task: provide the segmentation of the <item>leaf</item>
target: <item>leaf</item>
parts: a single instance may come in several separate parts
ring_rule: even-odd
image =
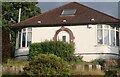
[[[2,27],[3,26],[10,26],[10,22],[11,24],[16,23],[18,22],[19,11],[18,11],[20,7],[21,9],[21,13],[22,11],[21,16],[21,21],[22,21],[36,15],[40,13],[40,8],[36,6],[38,3],[39,2],[3,2],[2,5],[2,20],[4,20],[3,23]],[[13,19],[13,21],[10,20]]]

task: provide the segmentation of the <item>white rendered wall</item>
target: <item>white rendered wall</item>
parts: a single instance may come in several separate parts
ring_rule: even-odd
[[[94,28],[87,28],[87,26],[78,26],[74,27],[76,26],[64,27],[67,28],[68,28],[72,31],[75,38],[74,43],[75,41],[75,45],[76,51],[75,53],[83,53],[87,52],[85,53],[92,52],[96,52],[94,50],[94,46],[97,45],[96,39],[97,41],[96,36],[97,38],[96,33],[96,27],[93,25],[92,27]],[[45,27],[43,28],[39,27],[35,27],[37,28],[32,28],[32,43],[37,42],[39,42],[47,40],[53,40],[54,35],[57,30],[61,28],[62,27]]]
[[[68,28],[72,31],[75,38],[74,43],[75,41],[75,45],[76,51],[75,53],[84,53],[95,52],[94,49],[95,47],[93,46],[97,45],[97,41],[95,40],[97,40],[96,36],[97,38],[96,33],[96,28],[94,24],[92,27],[93,28],[87,28],[87,26],[78,26],[74,27],[76,26],[64,27],[67,28]],[[40,27],[38,28],[37,26],[36,28],[32,28],[32,43],[35,42],[39,42],[47,40],[53,40],[54,35],[57,30],[61,28],[62,27],[48,27],[44,28],[46,27],[42,28]],[[63,34],[64,36],[64,31]]]
[[[118,50],[119,50],[117,46],[116,47],[112,47],[108,45],[97,45],[97,26],[95,25],[88,25],[90,26],[84,25],[83,26],[81,25],[79,26],[65,26],[65,28],[69,28],[72,31],[75,38],[74,40],[75,46],[75,54],[81,54],[79,55],[83,56],[83,60],[87,61],[91,61],[96,59],[103,58],[103,59],[111,57],[115,57],[116,55],[114,56],[102,54],[93,54],[96,53],[113,53],[118,54]],[[53,38],[55,34],[55,32],[61,28],[62,27],[33,27],[32,30],[32,43],[45,41],[46,40],[53,40]],[[66,34],[65,31],[60,32],[58,35],[60,36],[64,35],[68,36],[67,32]],[[19,49],[18,48],[17,53],[21,54],[21,51],[23,54],[23,50]],[[92,54],[87,54],[89,53],[94,53]]]
[[[82,25],[84,26],[65,26],[65,28],[69,28],[72,31],[75,38],[74,43],[75,41],[75,49],[76,47],[75,54],[81,53],[79,54],[84,53],[114,53],[118,54],[118,47],[113,47],[105,45],[97,45],[97,30],[96,25],[89,25],[90,28],[89,29],[87,25]],[[62,27],[34,27],[36,28],[32,28],[32,43],[37,42],[39,42],[47,40],[53,40],[54,35],[57,30],[61,28]],[[100,58],[105,58],[99,54],[95,55],[97,54],[93,54],[87,55],[89,54],[83,54],[85,55],[81,55],[85,57],[83,57],[83,60],[88,61],[89,61]],[[60,32],[60,35],[62,35],[62,32]],[[64,31],[63,34],[64,36]],[[106,56],[105,57],[106,59]]]

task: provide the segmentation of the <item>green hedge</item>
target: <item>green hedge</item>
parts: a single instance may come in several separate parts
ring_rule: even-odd
[[[29,66],[26,66],[24,69],[26,74],[33,77],[35,75],[70,75],[71,73],[69,66],[67,62],[68,61],[65,61],[59,57],[55,56],[57,55],[51,54],[39,54],[38,56],[34,56],[30,62],[29,61]]]
[[[75,50],[74,46],[70,44],[62,42],[63,41],[44,41],[46,42],[34,43],[30,45],[29,55],[30,59],[34,56],[37,56],[39,54],[54,54],[60,57],[64,58],[64,60],[70,60],[72,55],[73,55],[73,54]]]

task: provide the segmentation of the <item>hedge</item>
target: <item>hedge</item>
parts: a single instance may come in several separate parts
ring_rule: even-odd
[[[75,50],[74,46],[68,43],[67,43],[60,41],[44,41],[46,42],[34,43],[30,45],[29,56],[30,60],[33,56],[37,56],[39,54],[54,54],[58,56],[59,57],[63,58],[65,60],[70,60],[71,59],[71,55],[72,57]]]

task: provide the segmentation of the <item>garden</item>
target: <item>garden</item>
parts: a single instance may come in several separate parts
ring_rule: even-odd
[[[43,41],[45,42],[35,43],[31,44],[29,48],[29,58],[28,60],[24,60],[8,59],[7,62],[2,64],[2,70],[3,77],[10,76],[8,75],[14,76],[12,75],[19,76],[26,76],[30,77],[37,76],[55,76],[57,75],[62,76],[81,75],[91,76],[98,75],[102,76],[105,75],[109,75],[112,76],[120,73],[120,68],[114,63],[111,67],[110,65],[113,61],[110,63],[109,61],[108,63],[106,62],[106,64],[109,64],[109,66],[107,69],[106,67],[104,63],[105,63],[105,61],[103,60],[95,60],[91,62],[86,62],[81,59],[83,58],[79,56],[75,56],[74,53],[75,49],[74,45],[60,41]],[[108,72],[115,72],[112,75],[108,74],[110,73]],[[105,70],[110,70],[112,71],[107,71],[107,74],[106,74]],[[116,72],[113,71],[118,71]],[[101,69],[102,67],[102,71]]]

